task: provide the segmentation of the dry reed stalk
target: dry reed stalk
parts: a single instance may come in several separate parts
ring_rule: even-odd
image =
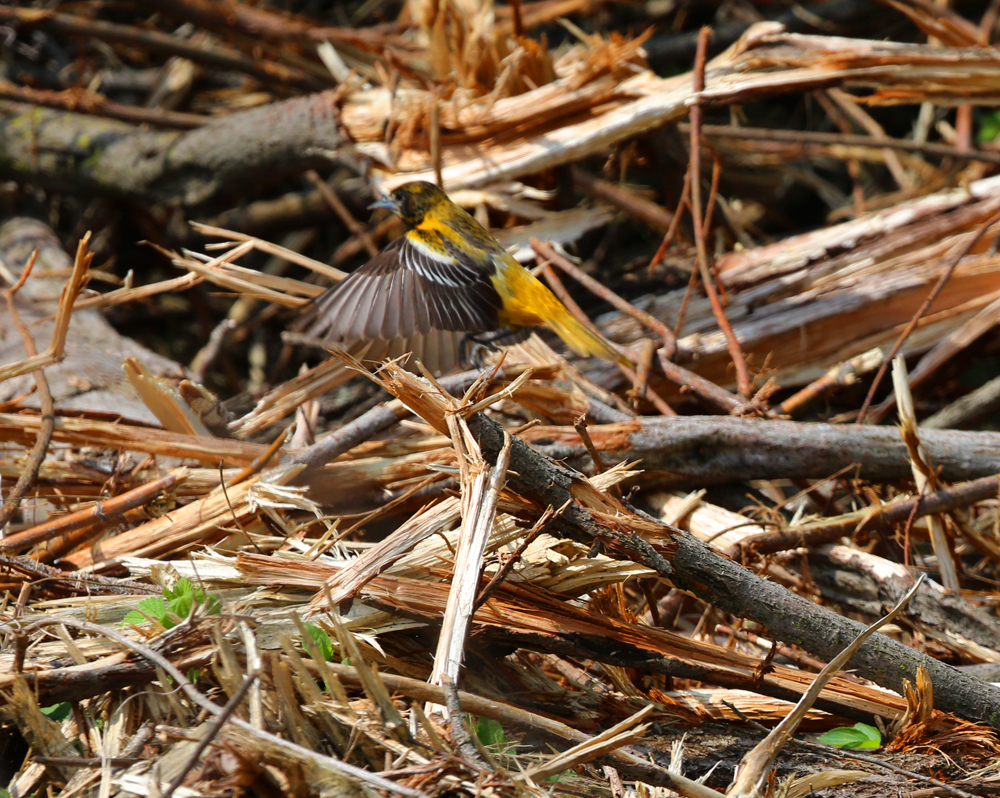
[[[556,600],[537,588],[504,585],[475,613],[474,630],[480,640],[494,640],[541,651],[561,652],[571,640],[570,648],[585,644],[590,657],[610,664],[642,661],[649,672],[688,674],[692,678],[786,697],[805,693],[815,674],[776,664],[762,679],[759,673],[760,658],[636,623],[627,623]],[[437,625],[447,601],[448,585],[385,575],[372,579],[358,594],[359,601],[388,612],[405,612],[408,617]],[[829,711],[861,712],[896,718],[905,710],[905,702],[893,693],[842,679],[834,679],[823,692],[823,708]]]
[[[909,388],[904,357],[898,356],[894,359],[892,376],[899,410],[901,436],[906,443],[918,494],[936,490],[939,484],[929,456],[920,439],[912,397]],[[929,515],[927,519],[930,531],[931,543],[936,556],[942,585],[947,589],[956,591],[960,590],[960,581],[956,564],[946,532],[943,519],[936,515]]]
[[[114,423],[73,416],[57,416],[53,440],[62,443],[148,453],[162,456],[192,459],[216,466],[220,464],[247,466],[268,449],[265,445],[233,440],[189,435],[124,423]],[[0,439],[21,442],[31,439],[37,434],[41,421],[39,417],[24,415],[0,413]]]
[[[193,545],[217,540],[231,534],[233,525],[243,526],[254,518],[258,511],[251,506],[250,495],[259,478],[254,478],[228,488],[218,488],[202,498],[138,526],[93,544],[82,550],[67,555],[64,559],[67,564],[79,569],[96,567],[122,556],[163,556],[184,551]]]
[[[88,251],[90,236],[89,231],[79,241],[71,275],[61,293],[55,323],[49,344],[44,352],[21,361],[0,367],[0,382],[58,363],[63,359],[67,333],[76,298],[85,284],[89,267],[94,255]]]
[[[495,463],[487,464],[460,415],[466,408],[455,402],[447,418],[452,440],[460,466],[460,477],[462,488],[462,527],[454,564],[454,573],[446,606],[430,681],[436,684],[455,685],[459,683],[466,639],[474,612],[483,566],[483,557],[493,526],[500,493],[503,488],[510,457],[510,440],[508,435]]]

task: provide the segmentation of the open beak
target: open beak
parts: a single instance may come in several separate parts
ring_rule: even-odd
[[[367,207],[370,209],[374,209],[383,208],[395,211],[395,203],[390,195],[385,197],[381,197]]]

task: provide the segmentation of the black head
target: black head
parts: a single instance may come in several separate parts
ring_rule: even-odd
[[[415,227],[421,224],[426,214],[440,204],[450,202],[445,192],[432,183],[421,181],[414,181],[402,185],[388,196],[377,201],[370,207],[387,207],[394,211],[408,227]]]

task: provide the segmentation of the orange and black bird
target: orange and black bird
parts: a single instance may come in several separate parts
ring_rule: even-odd
[[[444,191],[431,183],[417,181],[404,184],[370,207],[389,208],[399,216],[408,229],[363,266],[316,299],[308,329],[310,334],[342,345],[357,352],[364,343],[366,361],[413,352],[431,371],[446,372],[458,367],[468,340],[484,343],[519,340],[537,326],[549,327],[576,353],[628,364],[628,360],[574,317],[552,292],[511,256],[470,214],[450,200]]]

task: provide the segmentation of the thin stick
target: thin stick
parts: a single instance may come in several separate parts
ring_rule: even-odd
[[[162,793],[162,798],[170,798],[199,760],[202,755],[238,707],[260,675],[260,670],[255,670],[245,678],[236,692],[223,708],[198,742],[174,779]]]
[[[313,184],[351,233],[359,238],[370,256],[376,255],[379,249],[366,228],[353,215],[333,189],[319,175],[315,170],[309,170],[306,174],[307,179]]]
[[[685,175],[682,193],[670,225],[659,247],[650,263],[650,270],[659,263],[664,255],[669,245],[673,240],[676,235],[683,212],[684,207],[689,204],[690,190],[690,174],[688,171]]]
[[[650,339],[646,339],[642,341],[639,355],[636,359],[636,378],[632,388],[627,392],[633,408],[638,408],[638,403],[642,396],[647,392],[650,374],[657,350],[656,342]]]
[[[41,424],[33,447],[28,457],[22,472],[0,508],[0,535],[18,509],[24,496],[37,477],[55,429],[55,419],[53,402],[47,379],[42,368],[33,371],[33,377],[38,390],[41,414]],[[25,350],[29,360],[38,356],[34,339],[18,313],[14,300],[15,295],[26,282],[34,266],[38,253],[36,248],[32,253],[18,281],[4,293],[12,321],[20,333]],[[0,539],[0,546],[7,541]]]
[[[873,400],[874,396],[892,361],[899,352],[903,345],[945,286],[960,262],[984,236],[989,228],[1000,219],[1000,209],[982,223],[970,239],[945,268],[937,282],[906,326],[881,365],[866,396],[855,423],[860,424],[864,422],[865,416]]]
[[[871,149],[890,149],[946,157],[958,158],[996,164],[1000,164],[1000,153],[986,150],[963,150],[949,145],[919,142],[906,139],[886,138],[875,139],[870,136],[858,134],[805,131],[711,125],[702,125],[702,135],[708,138],[730,139],[767,142],[771,141],[804,145],[806,155],[813,151],[808,145],[823,145],[823,154],[834,155],[836,151],[829,147],[845,147]],[[686,125],[678,125],[682,133]]]
[[[74,301],[86,281],[86,274],[93,257],[87,248],[91,235],[89,231],[80,239],[71,276],[63,289],[49,346],[42,354],[29,357],[21,361],[0,368],[0,382],[61,362],[65,356],[64,349],[70,318],[74,308]]]
[[[907,379],[907,374],[904,357],[898,356],[894,359],[892,377],[899,408],[899,427],[901,436],[908,449],[912,472],[918,494],[938,487],[937,477],[925,448],[921,444],[917,427],[915,410]],[[947,589],[957,592],[960,588],[960,580],[954,555],[949,544],[943,521],[938,514],[932,514],[927,517],[928,528],[933,551],[937,558],[941,584]]]
[[[444,187],[442,172],[443,157],[441,135],[440,100],[436,87],[430,97],[431,106],[429,123],[430,127],[429,142],[429,147],[436,185],[440,188]]]
[[[70,532],[82,529],[94,524],[101,523],[118,516],[131,509],[141,506],[158,494],[171,488],[186,478],[188,474],[187,469],[181,468],[165,476],[107,500],[98,502],[92,507],[72,513],[9,536],[0,540],[0,552],[13,553]]]
[[[574,422],[574,426],[594,464],[595,472],[599,474],[608,469],[595,445],[587,429],[586,416],[581,414]]]
[[[474,608],[474,614],[490,597],[502,583],[512,570],[515,565],[521,558],[529,545],[543,532],[547,529],[550,524],[560,516],[572,501],[568,499],[565,504],[556,511],[551,506],[547,507],[540,518],[534,524],[518,547],[482,590],[476,600]]]
[[[988,476],[915,497],[895,501],[868,511],[855,512],[803,526],[762,534],[745,539],[725,554],[739,561],[743,552],[753,552],[762,556],[793,548],[808,548],[832,541],[843,536],[879,528],[890,529],[895,525],[907,521],[908,517],[921,518],[932,513],[944,513],[988,499],[996,498],[1000,492],[1000,483],[997,476]]]
[[[752,382],[745,358],[735,334],[725,314],[720,297],[711,276],[701,204],[701,186],[700,182],[701,148],[700,132],[702,120],[702,111],[699,98],[704,88],[704,76],[707,48],[712,29],[706,26],[700,30],[693,79],[693,93],[691,109],[690,164],[691,208],[699,272],[716,320],[726,339],[729,352],[735,368],[739,395],[746,399],[750,397],[752,390]]]
[[[673,362],[668,358],[664,349],[660,349],[657,354],[662,369],[668,380],[682,387],[686,387],[698,396],[726,413],[733,413],[740,410],[745,406],[746,402],[725,389]]]

